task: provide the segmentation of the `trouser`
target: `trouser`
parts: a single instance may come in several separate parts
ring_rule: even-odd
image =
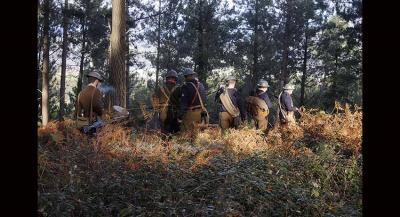
[[[281,122],[281,124],[284,125],[292,125],[296,123],[295,121],[294,112],[292,111],[290,111],[286,113],[286,117],[285,119],[282,115]]]
[[[198,109],[194,110],[190,110],[186,111],[185,115],[183,117],[183,121],[182,119],[183,124],[182,129],[184,131],[188,131],[194,129],[194,128],[196,125],[201,123],[201,109]]]
[[[82,127],[82,132],[86,134],[90,134],[96,132],[97,130],[97,129],[101,128],[104,124],[100,117],[97,116],[96,121],[94,122],[90,125]]]
[[[268,120],[266,116],[261,115],[258,115],[254,116],[254,118],[256,129],[262,129],[260,130],[265,131],[267,129],[268,125]]]
[[[223,130],[233,127],[233,117],[227,112],[220,112],[219,115],[219,124],[220,126]]]
[[[166,124],[167,118],[168,106],[165,106],[161,107],[159,114],[160,124],[161,130],[162,132],[166,132],[166,126],[167,122]]]
[[[168,110],[166,119],[164,123],[164,128],[167,133],[177,133],[180,129],[179,122],[178,124],[177,117],[177,112],[176,107],[172,107],[172,105]]]

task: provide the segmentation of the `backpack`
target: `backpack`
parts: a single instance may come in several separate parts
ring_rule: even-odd
[[[233,104],[228,92],[226,88],[224,91],[224,92],[219,95],[219,97],[222,103],[226,109],[229,114],[234,118],[240,116],[240,112],[238,108]]]
[[[269,112],[269,110],[268,106],[265,101],[255,96],[249,96],[246,98],[247,106],[247,111],[253,116],[268,116]]]

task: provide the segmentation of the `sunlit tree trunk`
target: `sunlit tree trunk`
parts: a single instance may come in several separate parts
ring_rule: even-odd
[[[127,92],[126,83],[126,70],[125,68],[126,64],[125,60],[126,52],[126,42],[125,38],[126,34],[125,23],[125,0],[112,0],[112,28],[110,40],[111,46],[111,56],[110,60],[111,68],[111,83],[115,88],[116,92],[114,102],[114,104],[124,107],[126,107],[126,96]]]
[[[44,0],[44,5],[43,3],[44,11],[44,24],[43,29],[44,27],[43,36],[43,56],[42,77],[42,100],[41,104],[42,112],[42,126],[46,126],[49,120],[49,99],[48,101],[49,94],[48,89],[49,91],[48,85],[49,87],[49,50],[50,46],[49,33],[49,22],[50,0]]]

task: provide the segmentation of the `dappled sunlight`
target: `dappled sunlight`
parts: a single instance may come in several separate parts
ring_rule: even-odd
[[[284,213],[286,209],[282,208],[287,205],[289,213],[311,213],[320,212],[345,213],[350,207],[356,212],[360,212],[361,190],[361,166],[359,161],[361,142],[361,110],[351,111],[347,106],[341,106],[336,113],[328,114],[317,111],[303,109],[299,124],[290,128],[280,127],[271,130],[265,135],[259,131],[246,126],[241,129],[232,129],[222,136],[219,128],[211,128],[173,136],[168,139],[164,135],[151,131],[139,132],[121,125],[106,125],[95,137],[87,137],[74,128],[71,120],[60,122],[50,122],[47,127],[38,129],[39,141],[38,169],[41,206],[58,201],[63,203],[67,213],[71,212],[98,215],[128,209],[137,214],[145,212],[150,215],[180,213],[198,213],[204,215],[210,212],[226,215],[232,214],[245,215],[268,212]],[[92,202],[98,205],[99,201],[115,208],[94,211],[88,207]],[[351,154],[347,156],[342,155],[343,150],[350,150]],[[123,197],[129,204],[115,199]],[[67,195],[56,200],[57,195]],[[346,186],[347,190],[343,191],[342,186]],[[284,200],[279,195],[285,196]]]

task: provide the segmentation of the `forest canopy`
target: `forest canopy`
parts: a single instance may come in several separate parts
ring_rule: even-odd
[[[121,38],[121,48],[124,53],[124,95],[127,109],[135,107],[137,102],[148,100],[156,82],[162,83],[164,74],[172,68],[180,74],[183,67],[191,67],[211,93],[216,91],[218,84],[228,75],[235,75],[238,79],[238,88],[243,95],[247,95],[261,77],[269,82],[271,94],[277,96],[285,83],[295,84],[294,101],[296,105],[329,110],[333,109],[335,101],[352,104],[362,105],[361,56],[362,51],[361,12],[361,0],[342,1],[338,0],[304,0],[300,1],[280,0],[149,0],[145,1],[127,0],[123,1],[125,10],[118,16],[123,17],[125,30],[119,34]],[[106,79],[103,83],[115,85],[111,71],[110,57],[112,18],[111,0],[39,0],[38,15],[38,50],[37,54],[39,75],[38,84],[39,119],[43,121],[43,114],[50,120],[72,114],[77,94],[87,82],[86,74],[93,70],[99,70]],[[212,111],[215,106],[210,96],[208,105]]]

